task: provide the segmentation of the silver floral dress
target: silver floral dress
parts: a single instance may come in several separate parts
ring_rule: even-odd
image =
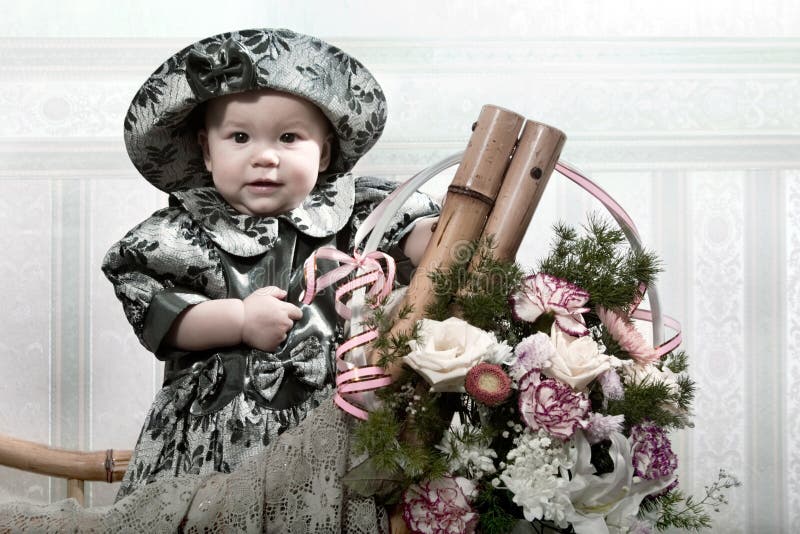
[[[197,188],[170,194],[170,206],[158,211],[133,229],[107,252],[102,269],[111,282],[140,341],[165,363],[165,380],[147,416],[117,499],[155,480],[188,474],[227,473],[267,448],[279,434],[298,425],[312,409],[330,401],[335,369],[333,354],[340,337],[331,292],[319,295],[310,306],[299,305],[304,313],[277,351],[269,353],[242,346],[199,352],[177,351],[161,343],[176,317],[187,307],[209,299],[243,298],[262,286],[276,285],[288,291],[287,300],[297,305],[304,285],[302,267],[306,258],[320,246],[333,246],[349,251],[357,226],[394,187],[393,182],[344,174],[323,179],[302,206],[279,217],[256,217],[239,214],[229,206],[213,188]],[[425,196],[417,193],[397,215],[383,242],[383,250],[397,249],[397,244],[419,218],[437,213],[437,206]],[[333,267],[319,264],[321,271]]]

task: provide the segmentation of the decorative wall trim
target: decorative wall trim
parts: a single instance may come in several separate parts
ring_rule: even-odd
[[[383,139],[358,168],[359,172],[407,175],[465,146],[469,125],[484,103],[498,104],[560,128],[569,135],[563,157],[590,170],[792,168],[800,167],[800,39],[652,39],[481,41],[413,41],[366,39],[330,39],[359,57],[383,83],[390,104],[389,123]],[[72,178],[135,177],[121,141],[121,123],[130,98],[153,67],[187,42],[183,40],[145,39],[0,39],[0,81],[0,179],[12,177]]]
[[[660,72],[668,67],[670,73],[685,72],[720,72],[759,73],[800,71],[800,39],[705,39],[697,38],[675,39],[666,38],[646,39],[627,38],[607,39],[576,38],[567,40],[548,39],[536,40],[416,40],[349,39],[326,37],[329,42],[351,52],[373,70],[409,70],[414,73],[446,73],[484,71],[488,69],[495,72],[545,66],[550,71],[625,69],[629,71]],[[47,77],[55,71],[67,73],[136,74],[152,71],[156,65],[187,43],[187,39],[46,39],[0,38],[0,49],[6,51],[0,73],[23,73]]]

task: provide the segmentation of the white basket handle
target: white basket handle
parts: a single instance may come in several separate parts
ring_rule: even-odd
[[[458,152],[424,169],[402,184],[373,211],[360,227],[355,238],[356,251],[366,235],[370,235],[361,253],[367,254],[376,250],[394,215],[411,195],[425,183],[444,170],[459,163],[464,152]],[[637,251],[643,250],[641,237],[631,217],[609,194],[569,163],[559,160],[554,169],[580,186],[600,201],[619,225],[632,247]],[[653,345],[660,357],[673,350],[681,343],[680,324],[674,319],[662,314],[657,289],[653,284],[647,289],[651,310],[635,309],[631,317],[653,322]],[[353,312],[353,322],[351,326],[358,325],[364,300],[364,293],[353,294],[351,305]],[[666,342],[664,330],[665,325],[676,331],[675,335]]]

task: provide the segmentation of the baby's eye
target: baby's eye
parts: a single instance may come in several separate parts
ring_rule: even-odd
[[[293,133],[285,133],[280,136],[280,141],[284,143],[292,143],[296,141],[297,139],[297,134]]]
[[[232,137],[234,141],[234,142],[239,144],[246,143],[249,139],[249,138],[248,134],[241,132],[235,132]]]

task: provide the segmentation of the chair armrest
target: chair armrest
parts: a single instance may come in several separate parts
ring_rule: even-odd
[[[57,448],[0,434],[0,465],[45,475],[77,480],[114,482],[122,479],[131,456],[131,450],[79,451]]]

